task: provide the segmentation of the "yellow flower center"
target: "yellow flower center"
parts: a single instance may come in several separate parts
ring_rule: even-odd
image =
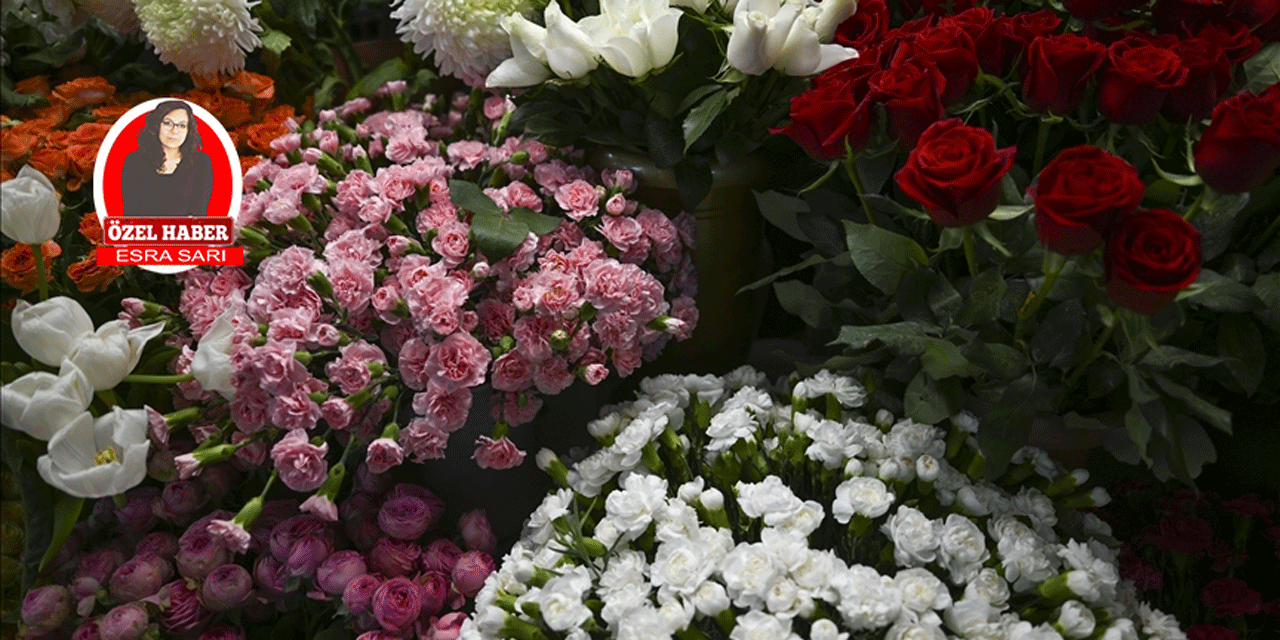
[[[102,465],[111,463],[119,460],[114,446],[108,446],[108,447],[100,451],[95,455],[94,460],[95,465]]]

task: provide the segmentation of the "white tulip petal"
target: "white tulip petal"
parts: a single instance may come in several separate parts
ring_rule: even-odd
[[[43,372],[29,373],[0,388],[0,422],[45,442],[78,415],[86,410],[93,398],[93,390],[86,376],[72,364],[66,362],[59,375]]]
[[[95,435],[95,427],[92,415],[84,411],[49,439],[48,446],[48,456],[59,469],[73,469],[94,466],[94,459],[102,448]]]
[[[138,444],[126,447],[122,458],[121,467],[114,477],[114,483],[111,496],[122,493],[139,484],[145,479],[147,472],[147,457],[149,449],[149,442]]]
[[[118,462],[70,472],[65,471],[54,465],[48,456],[43,456],[37,460],[37,470],[46,482],[72,496],[87,498],[98,498],[116,495],[114,477],[120,466]]]
[[[14,336],[19,346],[34,359],[50,366],[59,366],[75,339],[94,332],[92,319],[78,302],[68,297],[57,296],[33,305],[21,300],[17,302],[11,316]]]

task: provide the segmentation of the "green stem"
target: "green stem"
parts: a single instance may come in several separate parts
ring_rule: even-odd
[[[1032,176],[1038,175],[1043,167],[1045,153],[1046,153],[1051,126],[1045,119],[1040,119],[1038,126],[1037,138],[1034,160]]]
[[[1193,202],[1191,206],[1184,215],[1184,219],[1189,222],[1190,222],[1195,215],[1199,212],[1207,189],[1202,189]]]
[[[178,375],[156,375],[132,374],[125,377],[122,381],[132,383],[155,384],[175,384],[193,380],[195,376],[189,373]]]
[[[869,205],[863,197],[865,190],[856,166],[854,158],[854,154],[849,154],[841,161],[858,195],[858,198],[868,219],[868,223],[874,226],[876,225],[873,214]]]
[[[1066,264],[1066,257],[1051,251],[1046,251],[1042,265],[1042,269],[1045,273],[1045,279],[1040,288],[1031,297],[1019,313],[1015,327],[1014,337],[1016,341],[1020,336],[1027,320],[1031,318],[1040,308],[1055,285]]]
[[[48,299],[48,291],[47,276],[44,264],[42,246],[39,242],[30,245],[32,249],[35,265],[37,284],[40,300],[43,301]]]
[[[1280,216],[1276,216],[1268,227],[1260,234],[1249,248],[1247,254],[1252,257],[1256,257],[1255,254],[1262,250],[1266,243],[1278,232],[1280,232]]]
[[[113,389],[107,389],[96,392],[96,395],[107,405],[108,409],[115,406],[119,406],[120,403]]]
[[[1068,390],[1070,390],[1093,362],[1100,356],[1113,333],[1115,326],[1115,321],[1112,324],[1105,327],[1103,332],[1094,343],[1090,352],[1086,359],[1079,364],[1066,381],[1065,385]]]
[[[963,233],[963,246],[966,260],[971,277],[976,277],[978,274],[978,268],[972,230],[970,226],[965,226]]]

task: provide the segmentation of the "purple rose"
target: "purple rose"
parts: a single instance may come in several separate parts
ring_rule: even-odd
[[[232,555],[221,537],[210,534],[205,527],[198,531],[188,530],[179,540],[179,549],[175,558],[179,573],[186,578],[201,579],[215,568],[228,562]]]
[[[138,487],[125,492],[125,504],[115,510],[119,528],[125,533],[142,534],[150,531],[155,525],[158,519],[154,512],[153,505],[160,497],[160,489],[155,487]]]
[[[134,602],[115,607],[99,620],[98,631],[101,640],[139,640],[146,631],[150,621],[149,616],[143,605]]]
[[[135,553],[139,554],[146,553],[151,553],[166,559],[171,559],[175,557],[179,548],[178,539],[172,534],[165,532],[154,532],[141,539],[135,546]]]
[[[427,571],[416,579],[421,588],[421,613],[424,618],[428,618],[437,614],[444,606],[449,595],[450,583],[450,578],[449,574],[436,571]]]
[[[315,584],[323,591],[331,595],[339,595],[343,594],[347,584],[357,577],[367,573],[367,567],[363,557],[357,550],[341,550],[331,554],[318,566],[315,576]]]
[[[80,561],[76,570],[76,576],[91,578],[101,584],[107,582],[115,571],[127,558],[126,554],[117,548],[108,547],[91,552]]]
[[[463,514],[459,520],[458,527],[461,532],[464,542],[469,550],[481,551],[492,554],[496,548],[497,542],[496,537],[493,533],[485,509],[479,508]]]
[[[398,632],[410,627],[417,619],[421,610],[421,593],[419,587],[406,577],[398,577],[385,581],[374,593],[371,600],[373,615],[384,630]]]
[[[317,568],[332,552],[332,544],[323,536],[307,536],[295,542],[285,563],[286,567],[286,574],[290,577],[299,577],[309,579],[315,574]]]
[[[292,517],[282,521],[272,529],[269,540],[269,547],[271,555],[281,562],[287,561],[295,543],[303,538],[311,536],[319,536],[327,539],[332,543],[333,534],[328,524],[324,520],[309,514],[305,514]]]
[[[224,564],[211,571],[205,578],[200,588],[199,597],[204,607],[212,611],[227,611],[238,607],[244,603],[253,591],[253,579],[245,568],[236,564]]]
[[[113,598],[118,602],[127,602],[141,599],[155,594],[173,576],[173,569],[169,562],[153,554],[145,553],[136,556],[118,567],[109,580],[109,590]]]
[[[176,521],[184,521],[205,503],[206,497],[204,488],[198,483],[188,480],[179,480],[168,484],[164,487],[160,499],[163,512]]]
[[[453,570],[452,577],[454,588],[465,597],[473,598],[483,585],[485,580],[496,568],[493,559],[489,554],[478,551],[466,551],[458,560]]]
[[[405,496],[389,499],[383,504],[378,514],[378,523],[384,532],[393,537],[404,540],[414,540],[422,536],[438,516],[440,512],[433,512],[423,500],[413,496]]]
[[[461,629],[463,624],[467,619],[467,614],[460,612],[452,612],[444,615],[433,621],[428,632],[428,637],[432,640],[457,640],[461,634]]]
[[[226,625],[223,625],[206,630],[197,640],[245,640],[246,636],[244,631],[239,627]]]
[[[71,640],[100,640],[101,636],[99,630],[99,620],[91,620],[77,627],[71,635]]]
[[[342,593],[342,601],[345,608],[354,616],[359,616],[370,611],[371,600],[374,593],[383,582],[380,578],[369,574],[363,574],[352,579],[347,583]]]
[[[461,549],[449,539],[442,538],[432,541],[425,549],[422,556],[422,566],[424,570],[441,572],[447,575],[451,574],[458,559],[463,553]]]
[[[412,542],[390,538],[381,538],[374,546],[369,555],[369,562],[373,570],[390,577],[404,576],[410,574],[417,568],[422,552],[421,547]]]
[[[34,630],[43,631],[51,630],[62,624],[66,620],[72,609],[71,595],[66,587],[59,585],[49,585],[35,588],[28,592],[23,600],[21,610],[21,617],[24,624]]]
[[[257,558],[254,565],[253,572],[254,579],[262,594],[270,598],[277,598],[284,595],[287,581],[286,569],[284,563],[267,554],[263,554]]]
[[[186,579],[180,579],[163,586],[160,593],[162,601],[167,599],[169,603],[159,614],[162,629],[176,635],[184,634],[196,630],[207,622],[211,613],[200,604],[197,592],[188,587]]]

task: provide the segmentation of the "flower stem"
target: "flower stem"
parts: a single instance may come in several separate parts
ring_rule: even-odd
[[[40,300],[43,301],[48,299],[48,290],[47,277],[44,264],[42,246],[40,243],[34,243],[30,245],[33,253],[35,265],[37,284]]]
[[[868,223],[874,226],[876,225],[873,214],[869,205],[863,197],[865,190],[856,166],[854,158],[854,154],[849,154],[841,161],[858,195],[858,198],[868,219]]]
[[[978,274],[978,268],[972,230],[970,226],[965,226],[963,233],[963,246],[966,260],[971,277],[976,277]]]
[[[1206,193],[1208,189],[1202,189],[1190,207],[1184,215],[1184,219],[1189,222],[1199,212]]]
[[[1044,165],[1044,158],[1047,148],[1051,126],[1047,120],[1041,119],[1038,125],[1037,139],[1035,151],[1033,169],[1032,173],[1033,177],[1039,174]]]
[[[1045,274],[1045,279],[1039,290],[1033,293],[1018,315],[1014,335],[1015,341],[1019,338],[1027,320],[1031,318],[1038,310],[1054,287],[1066,264],[1066,257],[1047,250],[1041,267]]]
[[[156,375],[132,374],[125,377],[122,381],[132,383],[155,384],[175,384],[184,382],[194,380],[194,375],[189,373],[178,375]]]
[[[1065,385],[1068,390],[1072,389],[1080,377],[1084,374],[1087,369],[1101,354],[1112,335],[1115,327],[1115,321],[1110,325],[1106,326],[1098,338],[1094,343],[1090,352],[1084,361],[1079,364],[1066,381]]]

